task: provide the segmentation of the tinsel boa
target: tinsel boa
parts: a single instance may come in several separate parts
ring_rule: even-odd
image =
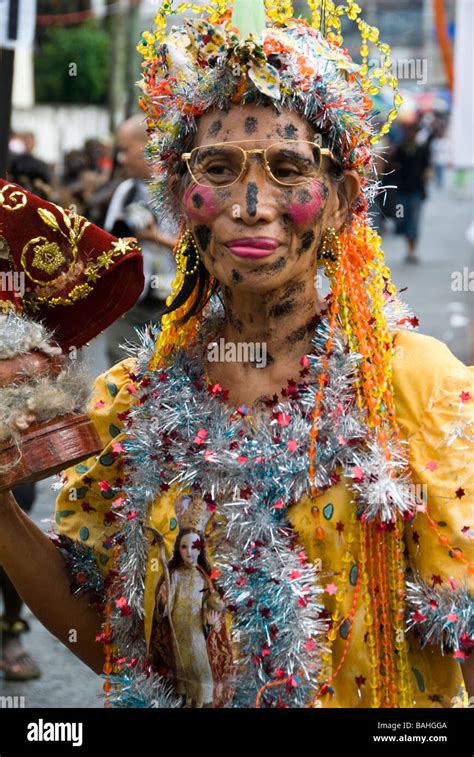
[[[451,578],[448,585],[439,588],[435,588],[424,581],[420,575],[415,575],[413,580],[407,582],[407,605],[408,611],[407,628],[417,627],[420,636],[422,648],[428,645],[436,645],[444,652],[453,650],[455,659],[460,662],[464,661],[474,645],[474,599],[468,587]]]
[[[306,379],[290,392],[290,399],[274,403],[269,411],[249,419],[245,406],[234,410],[221,401],[219,386],[208,387],[204,380],[207,343],[217,335],[224,315],[220,301],[213,299],[203,319],[197,341],[178,353],[165,369],[149,372],[148,367],[157,335],[152,328],[143,335],[143,345],[137,353],[137,378],[143,392],[129,414],[124,448],[128,471],[124,500],[115,513],[120,519],[117,593],[112,618],[114,642],[129,665],[133,660],[133,672],[117,677],[112,703],[118,706],[176,706],[168,684],[149,668],[143,635],[144,580],[149,541],[145,533],[149,505],[170,485],[198,492],[224,523],[212,560],[220,572],[218,583],[232,618],[232,632],[238,636],[240,655],[236,663],[237,681],[232,707],[253,707],[260,688],[280,675],[288,680],[286,686],[266,691],[262,706],[304,707],[316,692],[327,625],[320,617],[322,588],[315,569],[300,546],[286,515],[288,507],[308,493],[308,452],[314,392],[325,351],[329,324],[325,310],[316,326]],[[415,508],[409,496],[406,450],[399,441],[389,439],[392,458],[389,464],[370,435],[356,400],[354,380],[361,356],[350,352],[342,328],[338,325],[333,340],[319,432],[316,465],[318,490],[326,490],[343,475],[350,480],[360,516],[388,521]],[[409,309],[394,297],[386,305],[385,313],[389,329],[407,328]]]

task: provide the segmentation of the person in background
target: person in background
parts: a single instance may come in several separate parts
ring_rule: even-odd
[[[51,185],[52,181],[51,171],[47,163],[36,157],[33,153],[35,145],[35,135],[31,132],[26,132],[21,134],[17,134],[17,140],[21,140],[24,146],[24,151],[13,154],[10,158],[7,172],[9,180],[20,185],[26,189],[46,199],[51,199],[52,191]]]
[[[445,174],[450,162],[450,155],[451,147],[446,125],[440,125],[437,129],[436,134],[431,144],[431,151],[435,185],[440,189],[444,188],[445,180]]]
[[[402,141],[395,147],[392,158],[394,172],[391,177],[397,189],[396,233],[405,236],[407,243],[407,255],[404,262],[411,263],[418,263],[417,251],[422,203],[427,198],[426,185],[429,176],[430,164],[430,149],[427,143],[420,144],[417,140],[418,127],[416,123],[405,123],[403,131]]]
[[[165,306],[175,273],[174,260],[171,252],[176,242],[172,226],[158,225],[149,205],[149,198],[146,183],[151,177],[149,165],[144,156],[144,149],[147,138],[146,130],[142,117],[138,115],[126,120],[119,128],[117,134],[117,160],[127,178],[118,185],[112,197],[105,219],[104,228],[112,234],[125,237],[132,236],[138,239],[144,258],[145,286],[142,296],[134,307],[107,330],[107,356],[112,365],[126,357],[119,344],[137,342],[136,328],[158,319]]]

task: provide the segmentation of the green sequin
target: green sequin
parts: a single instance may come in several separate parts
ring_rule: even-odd
[[[71,516],[69,515],[74,515],[76,511],[74,510],[65,510],[61,511],[57,511],[55,515],[55,521],[59,526],[61,518]]]
[[[339,631],[340,635],[343,639],[347,639],[349,633],[350,627],[350,622],[348,618],[341,624]]]
[[[99,463],[105,467],[109,467],[113,465],[116,459],[116,455],[112,453],[107,453],[99,457]]]
[[[421,693],[425,691],[425,685],[423,677],[420,671],[412,667],[412,671],[416,679],[418,687]]]
[[[355,586],[357,582],[358,574],[358,568],[356,564],[353,564],[350,571],[349,578],[351,585]]]
[[[323,509],[323,515],[326,520],[330,520],[333,516],[334,512],[334,506],[332,503],[328,503]]]
[[[107,388],[111,396],[114,397],[116,396],[118,392],[118,388],[116,384],[111,382],[107,383]]]

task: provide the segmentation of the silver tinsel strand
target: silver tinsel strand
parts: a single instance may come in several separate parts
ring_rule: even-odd
[[[407,629],[415,628],[419,631],[422,648],[428,644],[439,645],[442,651],[466,652],[474,646],[474,599],[467,586],[460,584],[453,587],[447,585],[436,588],[426,583],[418,574],[413,581],[407,581]]]

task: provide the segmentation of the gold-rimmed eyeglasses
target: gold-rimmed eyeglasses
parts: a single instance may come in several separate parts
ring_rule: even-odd
[[[332,160],[336,160],[331,150],[322,147],[316,142],[300,140],[284,140],[273,143],[266,148],[246,149],[240,147],[240,143],[266,141],[269,140],[242,140],[239,144],[235,142],[228,142],[199,146],[188,152],[182,154],[181,158],[185,163],[194,181],[199,185],[210,188],[231,186],[240,180],[248,170],[248,155],[260,155],[267,174],[275,183],[285,186],[295,186],[307,183],[320,174],[323,156],[329,156]]]

